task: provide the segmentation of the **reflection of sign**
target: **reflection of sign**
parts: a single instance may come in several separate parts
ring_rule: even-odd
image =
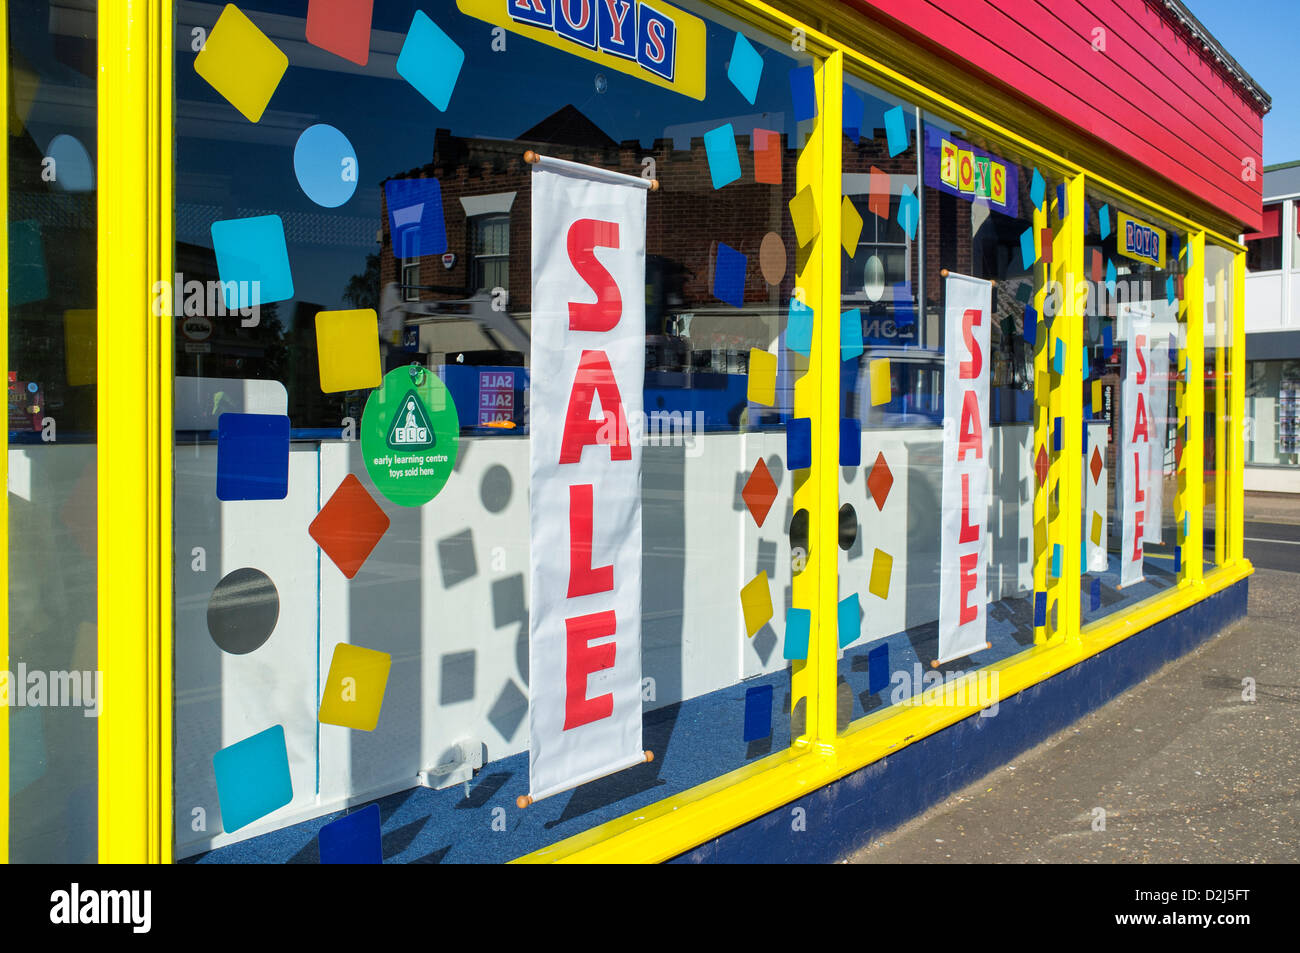
[[[1159,268],[1164,268],[1164,252],[1166,245],[1166,236],[1163,230],[1119,211],[1117,218],[1117,252],[1131,259],[1152,264]]]
[[[946,192],[971,200],[978,198],[986,199],[991,206],[1013,217],[1017,215],[1018,203],[1018,169],[1000,157],[991,154],[953,137],[945,136],[942,130],[927,125],[926,132],[925,167],[926,182]]]
[[[441,379],[423,367],[405,366],[391,370],[367,400],[362,417],[361,435],[362,453],[367,471],[381,493],[394,503],[405,506],[419,506],[435,497],[446,483],[455,465],[459,436],[459,420],[454,403]]]
[[[945,284],[945,359],[940,584],[938,662],[943,663],[985,648],[987,624],[986,606],[987,600],[986,570],[989,554],[987,523],[989,508],[989,369],[992,284],[988,281],[950,273]]]
[[[463,13],[550,46],[698,100],[705,99],[706,73],[705,22],[660,0],[476,0],[456,0]]]
[[[514,416],[515,374],[511,371],[484,371],[479,373],[479,400],[478,423],[482,425],[497,421],[512,421]]]
[[[591,168],[553,165],[543,157],[532,172],[532,291],[530,481],[529,768],[530,796],[540,799],[642,762],[641,649],[642,585],[641,442],[629,432],[629,423],[642,420],[645,367],[645,219],[648,182]]]
[[[442,262],[445,269],[449,270],[454,267],[456,260],[456,256],[454,252],[447,252],[442,255]]]
[[[211,335],[213,328],[212,322],[208,318],[200,316],[190,316],[182,319],[182,334],[191,341],[199,342],[207,340]]]
[[[863,322],[863,344],[870,346],[894,346],[916,343],[916,322],[897,322],[891,319],[869,318]]]

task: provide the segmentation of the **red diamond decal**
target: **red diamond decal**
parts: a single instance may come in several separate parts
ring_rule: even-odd
[[[389,519],[355,476],[349,473],[309,526],[309,534],[346,577],[353,578],[391,524]]]
[[[757,525],[761,527],[778,493],[778,488],[762,458],[760,458],[751,473],[742,491],[742,497]]]
[[[1103,467],[1103,461],[1098,447],[1094,446],[1093,453],[1090,462],[1090,470],[1093,478],[1094,484],[1097,484]]]
[[[867,480],[867,485],[873,499],[879,510],[882,510],[894,481],[892,473],[881,451],[874,462]]]
[[[1045,486],[1048,477],[1049,469],[1049,460],[1044,446],[1040,446],[1036,459],[1035,466],[1035,470],[1038,480],[1039,487]]]

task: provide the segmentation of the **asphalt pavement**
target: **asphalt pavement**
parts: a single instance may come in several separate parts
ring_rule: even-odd
[[[1091,714],[845,860],[856,863],[1300,862],[1300,751],[1295,742],[1300,724],[1300,500],[1248,495],[1245,552],[1257,571],[1251,576],[1247,617]]]

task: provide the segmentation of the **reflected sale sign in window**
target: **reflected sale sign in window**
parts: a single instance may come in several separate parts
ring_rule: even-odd
[[[515,406],[515,372],[506,370],[494,370],[479,372],[478,422],[480,426],[499,421],[513,421]]]

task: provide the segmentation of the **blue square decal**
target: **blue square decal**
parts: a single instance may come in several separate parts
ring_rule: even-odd
[[[812,340],[814,317],[814,310],[797,299],[792,299],[789,306],[786,333],[786,346],[795,351],[805,356],[810,356]]]
[[[842,418],[840,428],[840,444],[839,461],[841,466],[854,467],[861,465],[861,421],[853,418]]]
[[[807,660],[810,633],[811,615],[810,609],[787,608],[783,658],[789,660]]]
[[[280,724],[220,750],[213,755],[213,765],[222,820],[222,829],[227,833],[235,831],[263,817],[290,802],[293,796],[284,730]]]
[[[755,102],[763,67],[763,58],[742,34],[737,32],[727,70],[728,78],[752,106]]]
[[[287,498],[287,487],[290,421],[286,415],[223,413],[218,418],[217,465],[217,498],[223,501],[276,500]]]
[[[394,256],[398,258],[412,258],[442,254],[448,250],[440,182],[435,178],[416,178],[412,179],[391,179],[385,182],[385,194]]]
[[[864,348],[862,319],[860,309],[853,309],[842,313],[840,322],[841,356],[842,360],[848,360],[856,358],[863,354]]]
[[[396,72],[440,111],[446,111],[465,58],[463,50],[423,11],[416,10],[396,63]],[[595,17],[589,15],[591,39],[590,46],[594,47]],[[556,17],[557,24],[562,21],[563,17]]]
[[[379,805],[373,804],[337,819],[321,828],[318,835],[320,864],[382,864],[381,833],[381,818]]]
[[[838,605],[837,616],[837,627],[838,643],[841,649],[856,641],[861,636],[861,622],[860,603],[858,593],[854,594],[840,601]]]
[[[713,186],[715,190],[741,178],[741,171],[733,125],[727,123],[705,133],[703,138]]]
[[[1046,625],[1047,596],[1045,592],[1036,592],[1034,598],[1034,627],[1041,627]]]
[[[282,221],[277,214],[246,218],[214,221],[211,226],[211,235],[226,308],[230,311],[293,298],[294,290]]]
[[[901,106],[896,106],[884,112],[884,119],[887,141],[887,145],[890,157],[894,157],[907,150],[910,145],[910,138],[907,127],[905,115]]]
[[[744,302],[744,288],[747,269],[747,256],[724,243],[718,242],[716,253],[713,286],[713,296],[737,308],[742,307]]]
[[[812,66],[803,66],[792,69],[789,74],[794,110],[794,117],[796,122],[815,118],[817,114],[817,106],[815,88],[814,72]]]
[[[787,467],[792,470],[809,468],[812,462],[811,443],[811,418],[806,418],[795,417],[790,419],[787,425]]]
[[[748,742],[767,738],[771,736],[773,686],[769,684],[747,688],[745,698],[743,741]]]
[[[889,658],[888,643],[879,645],[871,650],[868,655],[868,692],[873,695],[879,692],[888,686],[890,682],[889,669]]]
[[[865,116],[865,101],[857,92],[845,84],[843,88],[843,105],[842,126],[844,134],[849,137],[851,142],[856,143],[860,138],[861,127]]]

